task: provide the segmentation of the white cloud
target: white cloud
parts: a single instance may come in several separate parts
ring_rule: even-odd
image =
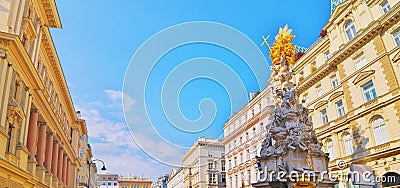
[[[86,102],[82,105],[78,105],[76,109],[81,111],[82,117],[86,122],[91,143],[90,143],[94,157],[102,160],[106,163],[107,173],[117,173],[126,177],[129,172],[133,175],[140,175],[142,172],[145,177],[152,176],[153,180],[164,173],[168,173],[172,167],[165,165],[158,161],[148,156],[142,150],[134,141],[124,120],[120,115],[122,111],[121,101],[123,93],[119,91],[110,90],[106,90],[105,93],[109,100],[103,101],[96,101]],[[150,148],[152,153],[157,153],[157,157],[165,157],[179,161],[178,150],[172,146],[164,143],[159,143],[146,136],[146,130],[140,134],[135,134],[135,138],[140,136],[140,144],[146,148]],[[148,122],[136,116],[130,116],[128,119],[141,127],[150,128],[145,126]],[[127,96],[124,100],[128,99],[128,109],[135,105],[135,101]],[[100,170],[98,173],[102,173]]]
[[[118,103],[122,104],[122,100],[123,102],[123,106],[125,111],[129,111],[131,108],[136,102],[137,101],[133,99],[126,94],[125,95],[122,91],[112,90],[105,90],[106,93],[109,99],[111,99],[114,103]]]

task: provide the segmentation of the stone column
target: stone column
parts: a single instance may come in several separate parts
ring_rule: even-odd
[[[38,121],[38,110],[36,109],[32,109],[31,111],[29,123],[28,133],[27,148],[29,152],[29,157],[30,159],[34,159],[35,155],[36,143],[37,125]]]
[[[54,177],[58,176],[57,175],[58,158],[58,152],[59,150],[58,141],[56,141],[54,142],[53,143],[52,160],[51,171]]]
[[[67,170],[67,162],[68,158],[67,154],[64,153],[63,164],[63,171],[62,175],[63,173],[62,179],[65,184],[66,184]]]
[[[44,122],[40,123],[39,124],[39,134],[38,139],[37,154],[36,159],[38,163],[38,165],[43,167],[44,162],[45,158],[46,141],[46,137],[47,133],[46,134],[47,124]]]
[[[58,163],[57,176],[60,181],[62,179],[63,165],[63,150],[61,147],[58,152]]]
[[[71,163],[69,159],[68,159],[67,163],[66,178],[66,183],[68,187],[70,184],[70,167]]]
[[[53,147],[53,133],[51,133],[47,135],[47,139],[45,155],[45,167],[49,173],[50,171],[51,173],[52,163]]]

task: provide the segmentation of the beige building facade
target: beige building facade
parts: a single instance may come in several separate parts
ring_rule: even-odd
[[[329,166],[331,170],[343,173],[350,172],[350,166],[363,166],[372,169],[375,176],[382,177],[393,175],[400,177],[400,128],[400,87],[399,83],[400,69],[400,21],[400,4],[398,0],[371,0],[367,1],[355,0],[340,1],[333,0],[332,14],[321,32],[321,38],[312,45],[295,63],[293,68],[298,86],[298,95],[300,100],[304,100],[309,110],[317,135],[323,144],[323,148],[330,156]],[[352,183],[342,181],[337,185],[341,187],[353,187]],[[398,183],[378,182],[379,186],[386,187],[393,186]],[[338,166],[339,161],[346,164]]]
[[[271,87],[267,86],[260,93],[252,94],[251,99],[246,105],[237,112],[225,123],[224,130],[224,138],[223,143],[225,147],[225,156],[227,175],[226,188],[252,187],[251,184],[257,182],[259,174],[256,165],[256,156],[259,156],[261,145],[267,132],[266,126],[269,121],[270,108],[272,104],[272,94]]]
[[[170,188],[184,188],[184,182],[183,184],[184,178],[183,168],[182,167],[178,169],[172,169],[169,175],[169,178],[167,182],[167,187]]]
[[[185,154],[182,159],[183,167],[183,172],[184,176],[183,183],[185,188],[216,188],[225,187],[226,177],[226,166],[224,158],[224,146],[221,141],[222,140],[200,137],[194,144]]]
[[[77,171],[81,164],[79,157],[79,141],[80,137],[86,129],[85,125],[79,122],[71,98],[49,29],[54,28],[62,28],[56,5],[55,0],[0,0],[0,187],[18,188],[27,187],[31,188],[54,187],[59,188],[63,187],[74,188],[78,186]]]

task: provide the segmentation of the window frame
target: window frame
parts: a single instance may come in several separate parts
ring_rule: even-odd
[[[383,2],[381,5],[380,4],[382,12],[385,14],[391,9],[391,7],[388,1]]]
[[[320,97],[324,95],[322,88],[322,85],[320,84],[316,86],[317,97],[319,98]]]
[[[365,102],[369,102],[377,98],[378,96],[376,92],[376,89],[375,89],[373,81],[372,80],[367,82],[361,86],[363,94],[365,101]],[[369,86],[371,83],[372,87],[371,85],[370,87],[366,88],[368,84]],[[369,97],[368,99],[367,94],[368,92]]]
[[[346,114],[344,104],[342,99],[341,99],[335,103],[336,105],[337,112],[338,118],[342,117]],[[339,103],[341,103],[341,106],[339,106]]]
[[[322,125],[324,125],[328,124],[329,120],[326,108],[325,108],[320,111],[321,115]]]
[[[392,37],[394,41],[394,42],[397,47],[400,46],[400,29],[396,30],[396,31],[392,33]]]
[[[333,88],[337,88],[339,86],[339,82],[336,75],[335,75],[331,77],[331,83]]]
[[[355,153],[354,152],[353,146],[354,148],[352,141],[351,134],[349,133],[345,133],[343,136],[343,143],[345,148],[344,149],[346,156],[349,156]]]
[[[329,157],[331,160],[335,159],[335,155],[333,141],[334,140],[330,139],[326,141],[327,145],[327,152],[329,153]]]
[[[376,116],[371,122],[372,129],[374,136],[375,143],[377,146],[380,145],[384,144],[390,141],[389,136],[389,132],[388,134],[387,127],[385,121],[385,119],[381,116]],[[378,129],[379,127],[379,136],[381,136],[380,140],[379,141],[376,133],[375,131],[377,127]],[[382,128],[382,127],[384,128],[384,133]]]
[[[356,37],[357,35],[357,30],[354,24],[353,20],[348,20],[344,25],[344,29],[346,37],[348,40],[349,41],[350,41]],[[351,34],[351,36],[348,35]],[[349,34],[348,32],[349,30]]]

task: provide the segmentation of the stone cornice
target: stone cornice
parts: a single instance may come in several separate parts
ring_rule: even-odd
[[[46,26],[53,28],[62,28],[62,26],[57,8],[55,0],[40,0],[40,2],[38,2],[38,5],[43,19]]]
[[[51,67],[51,69],[53,74],[53,78],[58,82],[54,86],[56,91],[57,90],[62,101],[64,109],[66,109],[66,112],[68,115],[71,123],[75,122],[78,120],[76,116],[75,109],[73,105],[72,99],[68,88],[66,81],[57,53],[50,33],[48,29],[48,28],[44,29],[43,30],[42,45],[44,49],[46,54],[50,61],[50,65],[47,66]]]

